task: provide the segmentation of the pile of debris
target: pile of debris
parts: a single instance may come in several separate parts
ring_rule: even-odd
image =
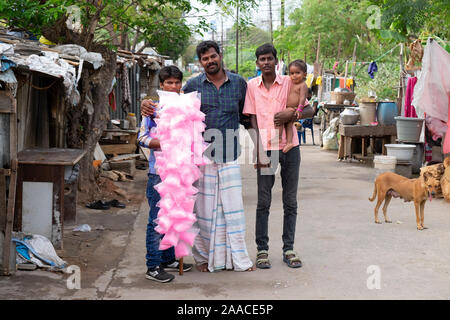
[[[89,52],[84,48],[78,45],[73,44],[59,45],[47,45],[38,41],[19,38],[8,33],[0,32],[0,55],[4,61],[9,63],[18,70],[28,70],[38,72],[62,79],[66,93],[73,105],[78,104],[80,97],[77,86],[84,68],[88,67],[96,70],[103,66],[104,60],[101,54],[96,52]]]
[[[441,187],[443,195],[446,201],[450,201],[450,157],[448,157],[444,159],[444,163],[443,164],[445,168],[444,174],[442,176],[440,181],[441,183]]]
[[[445,159],[444,163],[441,163],[424,167],[421,168],[421,174],[424,178],[427,186],[432,185],[436,190],[435,198],[445,198],[445,200],[450,201],[450,157]]]
[[[108,159],[103,152],[99,144],[97,144],[94,154],[94,166],[99,172],[99,176],[110,180],[113,182],[126,181],[133,181],[136,173],[136,169],[147,170],[148,166],[148,158],[143,152],[139,153],[114,156]],[[127,195],[120,187],[113,188],[114,192],[128,199]]]

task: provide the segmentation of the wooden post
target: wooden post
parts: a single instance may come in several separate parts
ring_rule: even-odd
[[[183,275],[184,271],[183,270],[184,268],[183,263],[184,265],[183,258],[182,256],[179,260],[179,275]]]
[[[404,86],[404,68],[403,61],[404,45],[405,44],[401,43],[400,56],[399,55],[400,71],[400,75],[398,92],[397,103],[398,115],[400,116],[404,114],[403,110],[403,106]]]
[[[10,251],[13,227],[16,194],[17,172],[18,165],[17,158],[17,116],[16,99],[11,96],[13,106],[10,115],[10,151],[11,171],[8,200],[6,220],[5,232],[3,248],[3,275],[9,275],[11,270],[9,269],[10,259]]]
[[[270,34],[271,44],[273,44],[273,26],[272,9],[272,2],[273,1],[269,0],[269,32]]]
[[[316,58],[315,62],[317,63],[319,62],[320,46],[320,34],[319,32],[318,39],[318,46],[316,52]]]
[[[319,85],[318,99],[320,103],[322,100],[323,94],[323,90],[325,82],[324,75],[324,71],[322,67],[321,70],[321,71],[319,75],[322,77],[322,81],[320,87]],[[331,92],[333,89],[334,88],[331,88]]]
[[[239,2],[238,2],[236,7],[236,72],[238,75],[239,71]]]
[[[355,42],[353,53],[352,61],[353,61],[351,74],[351,78],[352,78],[354,82],[354,80],[356,68],[356,54],[357,42]],[[353,91],[354,87],[354,85],[353,83],[350,89]],[[346,87],[346,84],[345,85]]]
[[[337,59],[336,59],[339,63],[340,56],[341,54],[341,50],[342,40],[340,40],[338,46],[338,50]]]
[[[314,78],[318,78],[316,77],[321,74],[319,72],[320,65],[319,65],[320,47],[320,32],[318,36],[318,41],[316,53],[316,59],[314,63]]]
[[[346,61],[345,68],[344,84],[345,85],[347,79],[348,73],[348,61]]]

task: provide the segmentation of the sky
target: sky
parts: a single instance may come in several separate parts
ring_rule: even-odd
[[[194,14],[197,16],[201,15],[206,17],[207,21],[216,24],[217,28],[216,37],[220,37],[221,32],[221,20],[223,20],[224,30],[232,27],[234,23],[233,17],[225,17],[220,14],[218,7],[214,4],[206,6],[195,0],[190,1],[194,7],[201,9],[201,13]],[[250,14],[252,15],[254,24],[264,30],[269,31],[269,21],[270,13],[268,0],[260,0],[258,8]],[[280,0],[272,0],[272,21],[274,31],[280,24]],[[302,1],[300,0],[285,0],[286,8],[286,22],[288,25],[288,15],[293,9],[300,6]],[[198,36],[199,39],[202,38],[206,40],[213,38],[211,31],[207,36],[205,33],[204,37]],[[194,24],[197,18],[187,18],[188,24]]]

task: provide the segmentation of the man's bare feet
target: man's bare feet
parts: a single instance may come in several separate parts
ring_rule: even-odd
[[[283,153],[286,153],[294,147],[294,144],[292,143],[287,143],[285,147],[283,149]]]
[[[253,266],[251,267],[246,270],[247,272],[251,272],[256,270],[256,266],[255,265],[251,265]]]
[[[203,272],[209,272],[208,268],[208,264],[206,263],[202,263],[204,264],[197,264],[196,267],[198,271]]]

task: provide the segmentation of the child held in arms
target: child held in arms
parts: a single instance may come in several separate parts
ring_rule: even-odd
[[[289,70],[289,76],[292,81],[292,86],[288,95],[287,104],[287,108],[294,108],[298,114],[297,115],[297,119],[299,113],[302,113],[304,108],[310,103],[307,101],[308,89],[305,80],[307,73],[307,67],[306,63],[302,60],[295,60],[290,63],[288,68]],[[292,130],[293,122],[289,122],[284,125],[285,126],[280,128],[280,138],[282,135],[282,130],[285,129],[287,142],[285,147],[283,148],[283,152],[286,153],[295,146],[292,141],[293,137],[293,132]]]

